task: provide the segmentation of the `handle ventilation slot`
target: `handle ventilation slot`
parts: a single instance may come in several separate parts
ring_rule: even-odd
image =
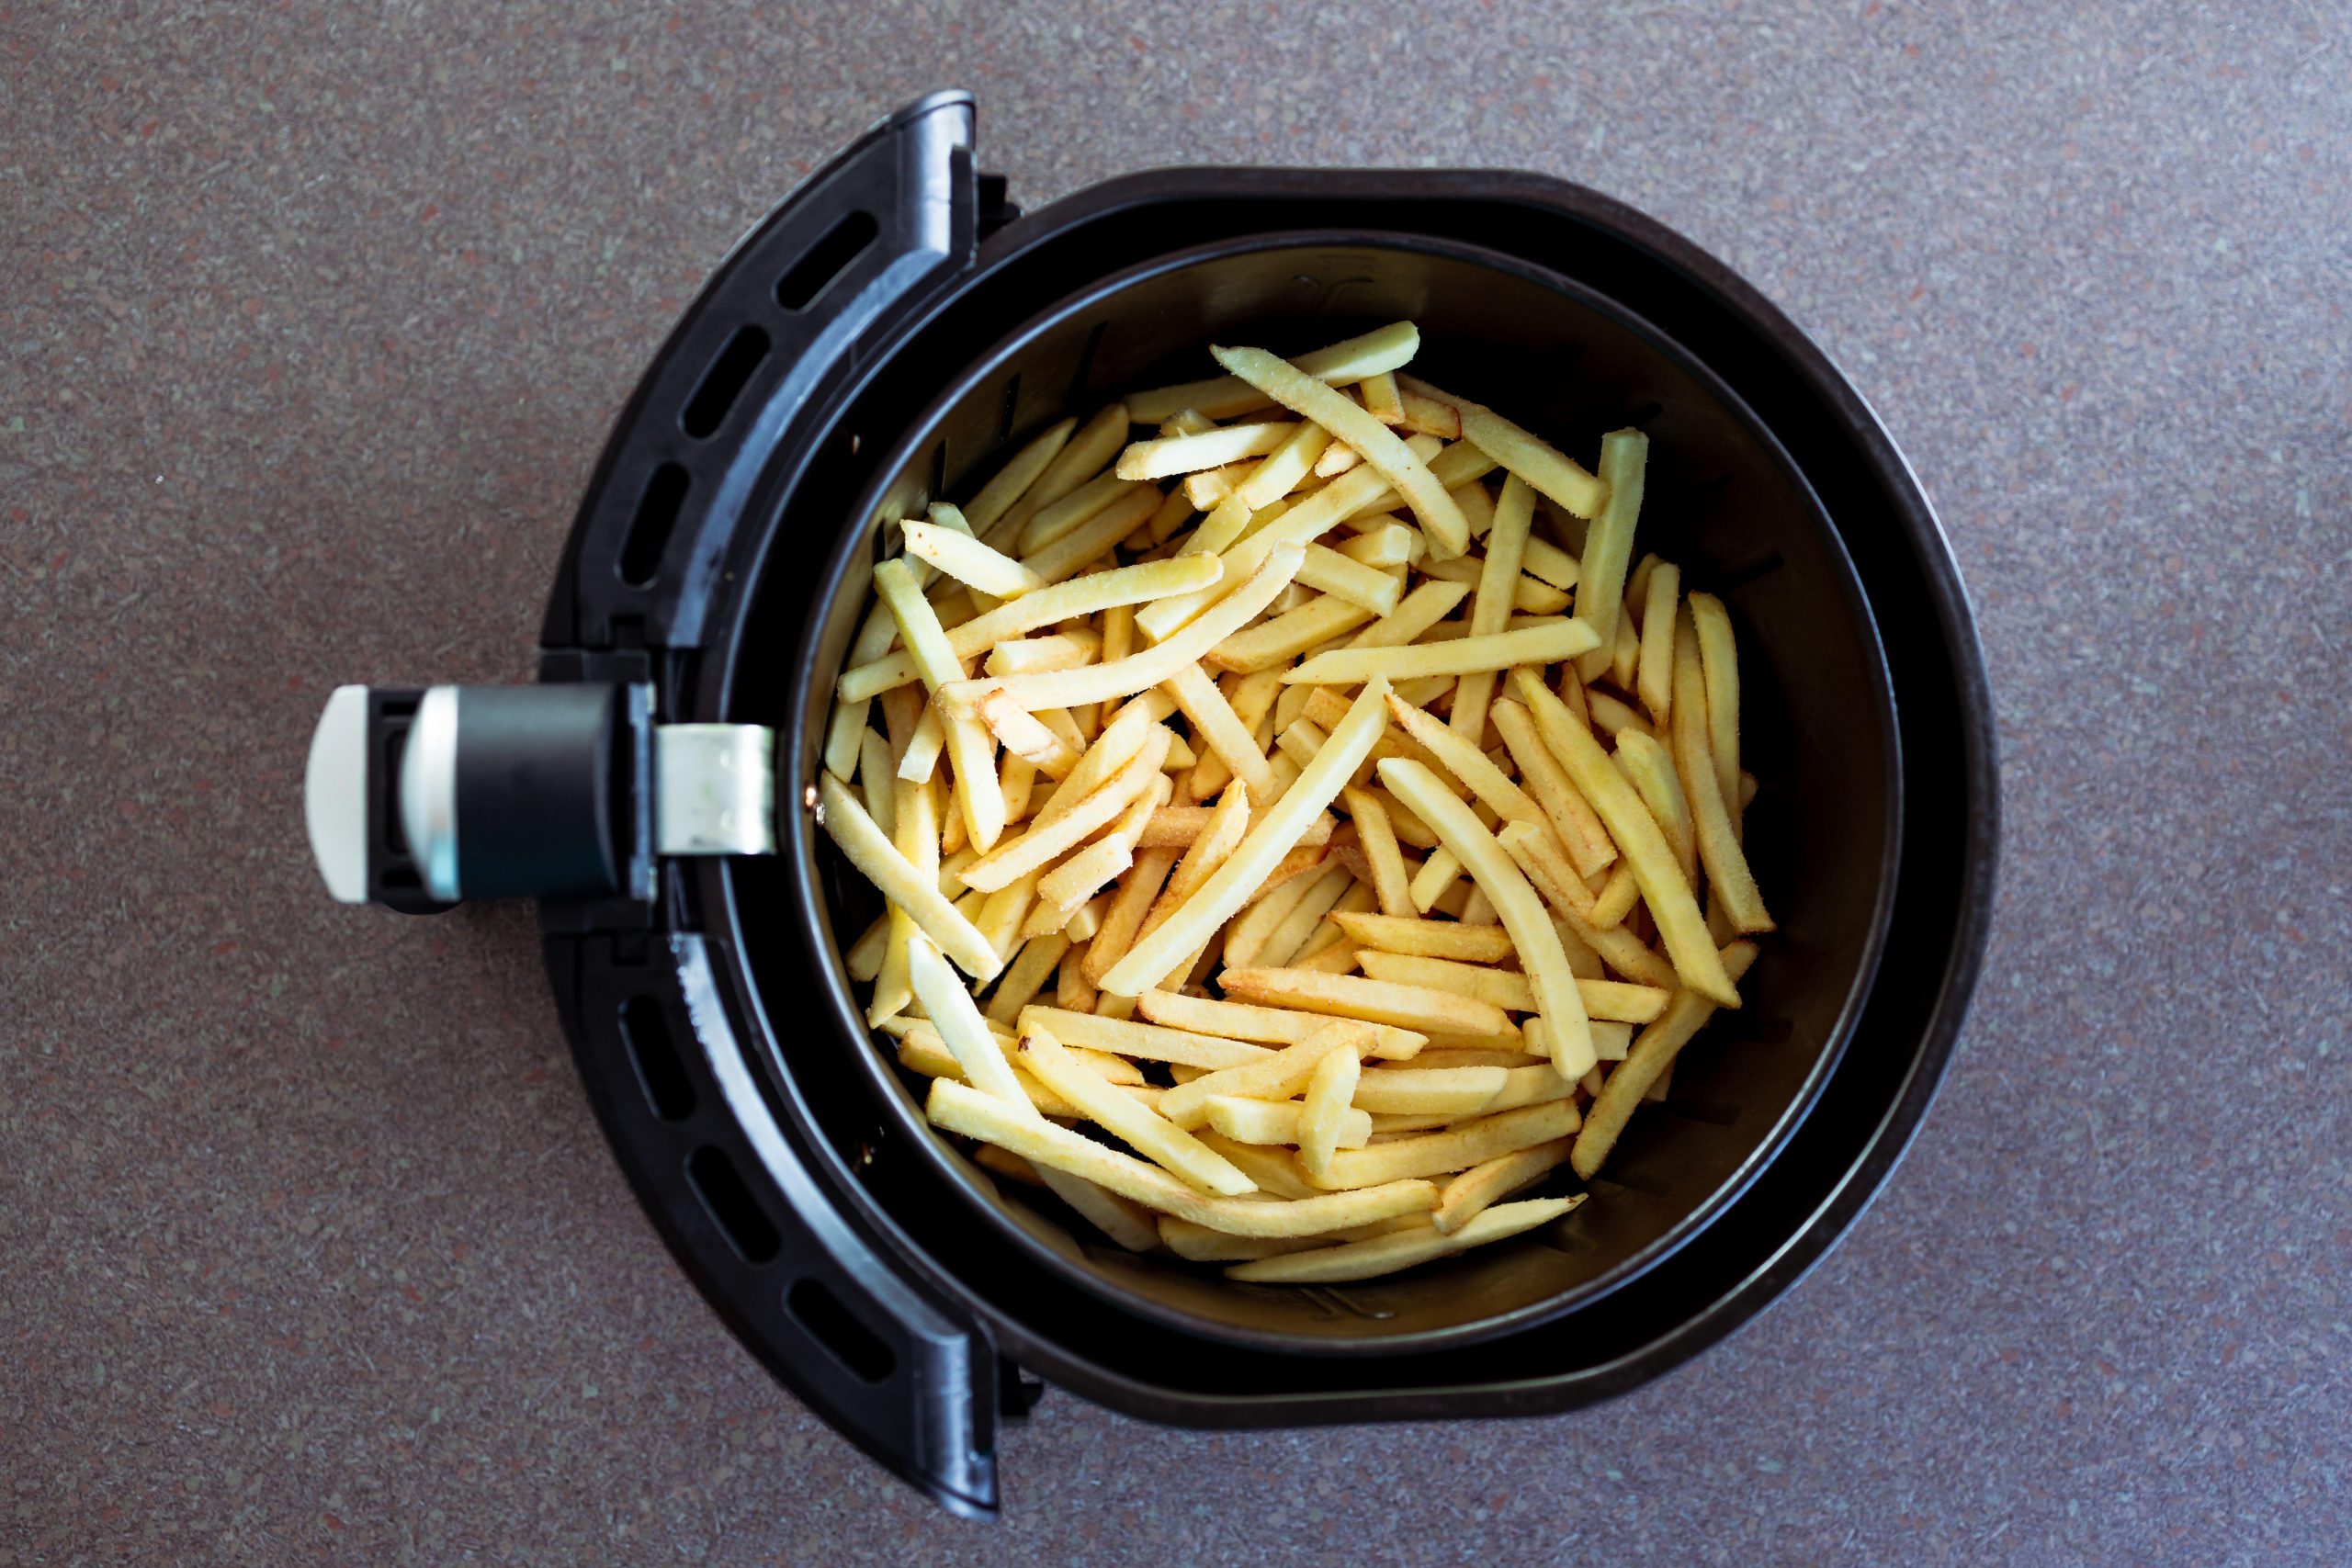
[[[654,582],[692,482],[685,468],[673,462],[658,466],[649,478],[623,543],[619,559],[620,575],[625,582],[639,589]]]
[[[775,1226],[759,1206],[729,1157],[717,1146],[706,1145],[695,1150],[686,1162],[686,1175],[710,1219],[745,1262],[757,1266],[771,1262],[780,1251],[781,1238]]]
[[[679,1056],[658,999],[650,996],[637,996],[620,1009],[620,1033],[648,1101],[656,1115],[666,1122],[680,1122],[693,1114],[697,1097]]]
[[[869,1384],[878,1384],[890,1378],[898,1360],[889,1347],[873,1334],[820,1280],[804,1277],[790,1287],[784,1301],[789,1314],[807,1332],[856,1378]]]
[[[880,229],[873,215],[859,209],[842,217],[784,274],[775,286],[775,300],[785,310],[797,312],[807,308],[820,297],[827,287],[856,260],[876,238]]]
[[[714,360],[681,414],[681,428],[689,438],[705,440],[719,431],[741,393],[767,358],[772,344],[768,335],[761,327],[748,324],[738,329]]]

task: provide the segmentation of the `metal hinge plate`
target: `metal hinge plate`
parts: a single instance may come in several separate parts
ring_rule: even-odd
[[[654,727],[654,852],[660,855],[764,855],[775,853],[774,761],[775,731],[764,726],[718,724],[672,724]]]

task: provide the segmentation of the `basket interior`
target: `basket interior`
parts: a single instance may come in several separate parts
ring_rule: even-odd
[[[922,1124],[922,1083],[861,1040],[846,1059],[834,1052],[795,942],[759,952],[756,906],[746,905],[746,959],[779,1030],[776,1047],[810,1092],[868,1094],[943,1183],[1010,1243],[1119,1307],[1219,1339],[1359,1348],[1499,1333],[1583,1302],[1655,1263],[1734,1194],[1796,1123],[1837,1055],[1873,969],[1891,885],[1896,813],[1891,697],[1877,637],[1850,564],[1809,488],[1758,423],[1681,347],[1578,285],[1499,256],[1434,243],[1332,241],[1230,246],[1137,269],[1079,295],[1014,331],[955,378],[884,465],[888,481],[842,550],[868,562],[895,541],[894,523],[935,497],[966,500],[1020,441],[1064,414],[1084,415],[1122,391],[1215,374],[1208,342],[1250,343],[1295,353],[1393,319],[1417,320],[1424,340],[1416,373],[1495,407],[1591,466],[1603,431],[1634,423],[1652,437],[1647,491],[1637,544],[1681,565],[1687,585],[1724,596],[1742,649],[1742,761],[1761,783],[1745,830],[1750,858],[1779,927],[1743,987],[1746,1007],[1719,1016],[1679,1056],[1667,1100],[1638,1112],[1579,1210],[1527,1237],[1391,1277],[1335,1289],[1235,1285],[1212,1267],[1122,1252],[1042,1193],[991,1179]],[[831,921],[822,983],[846,993],[839,954],[879,910],[877,897],[827,850],[814,865]],[[835,671],[864,611],[861,573],[858,591],[818,605],[820,681]],[[759,582],[759,595],[807,595],[806,554],[770,552],[800,562],[798,580]],[[791,654],[752,637],[743,656],[786,671]],[[813,757],[827,704],[806,705]],[[1540,1193],[1582,1187],[1563,1168]]]

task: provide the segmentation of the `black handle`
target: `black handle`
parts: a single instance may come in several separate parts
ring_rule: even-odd
[[[305,782],[305,810],[313,851],[331,892],[345,902],[373,902],[407,913],[437,913],[462,899],[530,896],[564,899],[650,898],[652,889],[654,773],[649,687],[583,682],[524,687],[340,688],[331,698],[314,732]]]
[[[656,939],[549,937],[547,958],[580,1071],[617,1158],[675,1257],[737,1335],[796,1395],[873,1457],[943,1505],[969,1517],[992,1517],[998,1506],[994,1443],[1000,1396],[1025,1410],[1035,1384],[999,1388],[1000,1368],[988,1339],[964,1316],[926,1296],[856,1230],[827,1195],[762,1092],[719,996],[705,938],[678,933]]]

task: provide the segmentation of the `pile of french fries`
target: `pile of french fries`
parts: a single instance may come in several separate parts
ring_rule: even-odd
[[[1257,347],[1212,348],[1223,376],[1138,394],[1030,440],[967,502],[903,522],[903,552],[874,568],[875,601],[840,676],[819,792],[822,825],[889,907],[845,956],[900,1065],[930,1078],[926,1114],[998,1176],[1046,1189],[1119,1247],[1223,1264],[1236,1280],[1306,1283],[1368,1279],[1517,1235],[1566,1213],[1583,1195],[1512,1199],[1564,1166],[1590,1179],[1641,1102],[1662,1098],[1676,1055],[1736,990],[1770,922],[1742,851],[1741,819],[1756,784],[1739,765],[1736,651],[1724,605],[1634,546],[1648,441],[1633,428],[1602,436],[1596,473],[1492,410],[1411,377],[1419,330],[1404,321],[1288,361]]]

